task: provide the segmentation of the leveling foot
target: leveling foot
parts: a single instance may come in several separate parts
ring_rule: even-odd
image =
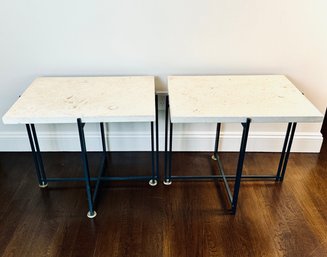
[[[157,180],[156,179],[152,179],[149,181],[149,185],[152,186],[156,186],[157,184]]]
[[[97,214],[94,210],[92,216],[90,212],[90,210],[87,214],[87,217],[91,219],[95,217]]]

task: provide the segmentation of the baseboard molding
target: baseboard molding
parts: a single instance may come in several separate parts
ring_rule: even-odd
[[[174,133],[174,138],[173,151],[213,151],[215,134],[211,132],[201,132],[193,131],[191,132],[178,132]],[[141,132],[134,133],[120,132],[115,132],[110,134],[106,141],[108,146],[111,151],[150,151],[150,134]],[[77,133],[63,132],[56,133],[48,132],[39,132],[38,135],[41,151],[79,151],[80,147]],[[247,151],[266,152],[279,152],[283,146],[284,137],[284,133],[262,132],[254,132],[249,135]],[[22,132],[0,132],[0,151],[30,151],[30,145],[26,133]],[[299,132],[295,134],[294,140],[292,148],[292,152],[319,152],[323,139],[320,133]],[[241,133],[235,132],[221,132],[220,145],[219,149],[222,151],[238,151],[241,137]],[[92,151],[101,151],[101,142],[99,134],[95,132],[87,132],[86,137],[87,150]],[[164,134],[160,134],[159,143],[160,151],[164,151]]]

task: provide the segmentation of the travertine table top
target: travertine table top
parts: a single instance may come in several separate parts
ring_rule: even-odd
[[[3,117],[3,122],[7,124],[48,123],[76,123],[77,118],[81,118],[83,122],[146,122],[155,120],[155,88],[154,77],[150,76],[136,76],[132,77],[41,77],[36,79],[26,90],[16,102]]]
[[[303,94],[283,75],[258,75],[236,76],[216,76],[170,76],[168,79],[168,89],[171,117],[171,122],[176,123],[211,122],[245,122],[247,118],[251,118],[251,122],[270,122],[274,123],[285,122],[322,122],[323,116]]]

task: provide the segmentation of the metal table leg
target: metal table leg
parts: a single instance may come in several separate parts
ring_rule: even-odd
[[[98,193],[99,187],[100,189],[101,177],[105,176],[104,175],[104,173],[106,169],[107,157],[107,152],[106,148],[105,135],[104,125],[101,121],[100,126],[101,136],[102,148],[102,152],[103,154],[99,171],[98,176],[95,187],[93,195],[93,202],[95,203]]]
[[[39,187],[44,188],[46,188],[48,185],[47,179],[45,174],[43,162],[39,146],[36,132],[34,124],[26,124],[26,127],[30,144],[32,152],[36,170],[36,174],[38,179],[39,185]]]
[[[159,123],[158,106],[158,95],[156,95],[155,98],[155,108],[156,112],[155,116],[156,122],[155,121],[156,127],[156,177],[159,182],[160,177],[159,176]]]
[[[289,140],[290,130],[291,132],[292,123],[288,123],[288,124],[285,137],[283,146],[279,163],[276,176],[276,181],[279,181],[281,173],[285,158],[285,154]]]
[[[243,126],[242,140],[241,143],[239,157],[237,167],[236,178],[234,186],[233,198],[231,203],[232,205],[232,213],[235,214],[236,212],[237,205],[241,179],[242,175],[244,158],[245,156],[247,142],[250,124],[250,119],[247,119],[247,122],[242,124]]]
[[[287,151],[285,155],[285,158],[283,164],[281,175],[279,178],[279,181],[283,181],[285,174],[289,157],[290,152],[293,141],[296,128],[297,124],[295,121],[293,124],[292,122],[292,127],[290,137],[288,142]]]
[[[217,123],[216,130],[216,136],[215,141],[214,154],[212,155],[212,159],[215,160],[217,160],[218,156],[217,157],[218,153],[219,141],[220,135],[221,123]]]
[[[156,169],[155,160],[156,162],[154,147],[154,125],[152,121],[151,124],[151,155],[152,171],[152,177],[150,181],[149,180],[149,185],[151,186],[155,186],[157,185],[156,174]]]
[[[93,202],[92,196],[90,179],[89,168],[87,153],[86,148],[85,138],[84,131],[84,127],[85,123],[82,123],[80,117],[77,121],[79,135],[81,148],[81,155],[83,164],[84,178],[85,183],[89,209],[87,216],[89,218],[93,218],[96,216],[96,212],[94,211]]]
[[[166,185],[171,185],[172,182],[171,181],[170,176],[168,176],[168,169],[171,169],[171,158],[169,158],[169,156],[171,157],[171,152],[168,153],[168,125],[169,107],[169,98],[170,97],[166,96],[165,100],[165,160],[164,175],[164,179],[163,183]],[[170,130],[172,124],[170,122]],[[168,165],[168,161],[169,163],[169,168]],[[170,148],[171,150],[171,147]]]
[[[156,186],[158,182],[159,176],[159,137],[158,110],[158,95],[156,95],[155,98],[155,122],[156,146],[156,150],[154,150],[154,135],[153,122],[151,122],[151,147],[152,173],[152,177],[148,184],[151,186]]]

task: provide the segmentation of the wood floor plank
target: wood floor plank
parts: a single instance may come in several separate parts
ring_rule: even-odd
[[[100,197],[96,205],[97,217],[91,220],[86,217],[87,209],[87,201],[83,182],[61,183],[50,183],[47,189],[39,189],[35,174],[31,153],[1,153],[0,158],[0,256],[94,256],[173,257],[264,256],[268,257],[287,256],[327,256],[327,150],[319,154],[291,154],[288,169],[283,183],[273,182],[242,182],[237,213],[235,216],[228,213],[229,206],[223,184],[217,181],[187,182],[175,181],[169,186],[163,185],[161,181],[156,187],[150,187],[147,182],[106,182],[102,184]],[[111,153],[108,159],[108,174],[122,176],[130,174],[144,175],[150,173],[151,162],[149,153],[125,153]],[[211,160],[211,153],[175,153],[173,159],[173,172],[177,175],[195,174],[199,175],[218,174],[216,163]],[[44,153],[45,168],[49,176],[82,176],[83,172],[79,153]],[[244,165],[244,172],[275,173],[280,155],[272,153],[247,153]],[[221,159],[228,174],[235,174],[238,154],[232,153],[221,153]],[[99,154],[91,153],[89,157],[92,174],[96,174],[98,168]]]

